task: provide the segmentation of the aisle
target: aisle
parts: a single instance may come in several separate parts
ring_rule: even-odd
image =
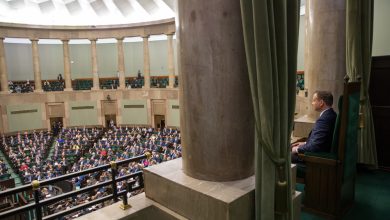
[[[24,185],[22,183],[22,181],[19,175],[15,173],[7,158],[5,156],[1,150],[0,152],[0,157],[2,161],[4,161],[7,166],[8,170],[8,171],[11,175],[11,178],[14,178],[16,187]]]

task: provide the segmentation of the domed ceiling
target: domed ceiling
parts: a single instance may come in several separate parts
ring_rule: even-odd
[[[125,24],[152,21],[170,18],[174,17],[175,0],[0,0],[0,22],[24,24],[43,25],[68,25],[73,26],[98,25]]]

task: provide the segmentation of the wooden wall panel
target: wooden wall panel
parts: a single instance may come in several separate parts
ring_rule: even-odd
[[[115,100],[104,100],[103,102],[102,100],[103,114],[104,115],[117,115],[117,110],[118,106],[117,105],[117,101]]]
[[[65,117],[65,110],[64,103],[47,103],[46,107],[47,111],[47,118],[56,117]]]

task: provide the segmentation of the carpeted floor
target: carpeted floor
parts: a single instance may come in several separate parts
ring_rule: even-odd
[[[341,219],[350,220],[390,220],[390,172],[365,170],[359,170],[356,183],[355,199],[355,203],[351,210]],[[320,220],[325,219],[307,212],[302,212],[301,219],[304,220]],[[296,190],[302,191],[304,185],[299,185]]]

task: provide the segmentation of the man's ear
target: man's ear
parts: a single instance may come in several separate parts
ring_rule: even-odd
[[[321,107],[325,106],[325,104],[324,100],[320,100],[320,103]]]

